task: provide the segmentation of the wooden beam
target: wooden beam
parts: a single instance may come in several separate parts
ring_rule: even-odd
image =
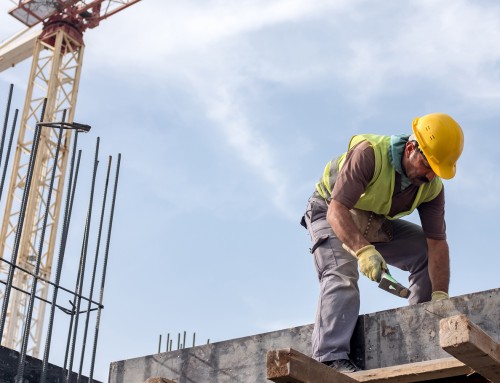
[[[329,382],[342,383],[365,382],[379,383],[384,382],[410,383],[427,381],[445,378],[462,376],[474,373],[472,369],[453,357],[441,359],[362,371],[350,374],[342,374],[327,366],[293,349],[287,348],[286,349],[272,350],[267,353],[267,379],[281,383],[320,383]]]
[[[266,371],[267,379],[274,382],[285,383],[322,383],[326,382],[345,383],[356,383],[357,381],[349,376],[338,372],[322,363],[315,360],[291,348],[284,348],[286,349],[272,350],[267,352],[267,366]]]
[[[380,383],[385,382],[410,383],[414,382],[431,381],[438,379],[462,376],[473,373],[472,369],[453,357],[413,363],[374,369],[358,372],[352,375],[357,381],[362,382]]]
[[[143,383],[177,383],[173,381],[162,377],[150,377]]]
[[[473,323],[464,315],[457,315],[451,317],[445,318],[440,321],[440,346],[447,352],[473,369],[478,373],[493,382],[500,382],[500,345],[481,329]]]

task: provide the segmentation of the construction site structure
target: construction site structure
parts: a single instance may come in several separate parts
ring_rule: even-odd
[[[289,383],[321,383],[330,382],[343,383],[366,382],[382,383],[439,382],[467,382],[472,383],[487,382],[500,383],[500,288],[481,292],[374,313],[359,316],[351,343],[351,359],[365,370],[350,374],[342,374],[311,358],[311,336],[313,324],[221,342],[114,362],[110,366],[109,383],[155,382],[254,383],[274,382]]]
[[[0,258],[9,258],[12,254],[17,228],[23,191],[26,185],[28,163],[32,147],[33,133],[38,122],[42,105],[46,98],[45,121],[62,121],[63,111],[67,122],[73,122],[76,104],[84,51],[83,33],[86,29],[97,27],[101,21],[141,0],[90,0],[86,1],[64,0],[23,0],[13,2],[15,6],[9,13],[28,28],[0,45],[0,71],[5,70],[28,58],[33,57],[21,119],[16,149],[13,161],[10,182],[5,202],[5,211],[0,232]],[[33,272],[38,253],[37,240],[42,229],[42,212],[46,209],[48,184],[52,170],[51,164],[55,157],[57,138],[55,131],[46,130],[40,138],[39,149],[31,184],[31,192],[26,211],[25,223],[17,258],[17,265],[21,268]],[[43,249],[40,257],[39,278],[50,280],[55,247],[72,132],[65,129],[61,149],[56,166],[56,180],[49,208],[49,219],[45,227],[46,231]],[[10,297],[5,297],[5,291],[1,291],[2,311],[6,313],[5,324],[1,337],[2,345],[14,350],[18,349],[22,339],[28,296],[20,290],[30,291],[32,280],[27,274],[16,270],[13,285],[19,289],[13,291]],[[49,285],[43,282],[38,284],[36,294],[39,298],[34,308],[31,329],[29,354],[37,357],[40,351],[45,308]],[[0,263],[0,278],[6,279],[7,263]]]
[[[94,224],[96,184],[98,173],[100,138],[97,137],[86,213],[83,222],[71,225],[74,208],[82,206],[81,193],[77,193],[77,180],[79,179],[82,150],[78,148],[79,135],[88,133],[91,129],[90,125],[73,122],[45,122],[43,116],[47,101],[45,98],[40,118],[41,122],[37,122],[27,172],[27,179],[22,198],[16,237],[11,259],[1,258],[0,262],[7,265],[8,273],[7,279],[0,282],[5,285],[4,302],[8,302],[14,290],[29,296],[20,350],[14,350],[0,346],[0,382],[35,383],[75,381],[80,382],[84,379],[83,370],[86,356],[90,356],[89,381],[93,381],[99,331],[109,253],[110,243],[117,191],[121,154],[118,155],[110,208],[108,203],[113,157],[108,156],[102,199],[98,223]],[[65,189],[65,200],[54,280],[43,279],[38,273],[42,257],[37,256],[33,273],[17,265],[17,257],[25,222],[27,202],[31,191],[30,187],[42,132],[54,129],[58,131],[58,137],[47,194],[47,203],[43,215],[38,254],[41,255],[45,239],[51,197],[53,193],[57,167],[56,166],[60,152],[64,130],[71,129],[75,134],[72,146],[68,179]],[[27,353],[35,303],[42,298],[35,294],[39,283],[50,284],[51,300],[44,300],[50,307],[47,324],[44,329],[45,346],[42,360],[28,357]],[[72,273],[76,278],[74,289],[70,289],[60,284],[65,255],[75,254],[73,246],[67,246],[69,233],[74,232],[71,226],[83,229],[78,268],[71,267],[65,273],[70,279]],[[17,120],[18,110],[15,111],[7,145],[5,139],[10,112],[10,102],[14,91],[11,83],[4,126],[0,141],[0,158],[1,168],[0,197],[2,192]],[[49,364],[50,353],[53,345],[55,327],[59,330],[67,329],[67,339],[62,368]],[[31,291],[24,291],[13,285],[14,272],[23,272],[31,281]],[[0,317],[0,329],[4,329],[7,305],[3,305]],[[98,284],[97,273],[101,273],[98,300],[94,300],[94,292]],[[105,217],[109,217],[105,245],[103,238]],[[94,324],[92,347],[87,347],[91,337],[90,322]],[[89,252],[89,242],[95,244],[94,257]],[[91,320],[91,311],[96,313],[95,320]],[[91,239],[93,231],[97,228],[95,239]],[[61,346],[61,338],[55,341]],[[5,161],[1,161],[6,151]],[[105,253],[100,256],[101,248]],[[68,305],[64,297],[69,298]]]
[[[1,363],[0,376],[0,382],[15,382],[18,362],[20,358],[20,353],[0,345],[0,359]],[[41,360],[28,356],[25,358],[25,370],[23,378],[23,383],[41,383],[40,376],[43,369],[43,364]],[[46,367],[46,382],[63,382],[67,372],[62,367],[52,364],[48,364]],[[75,382],[86,383],[90,382],[95,383],[104,383],[99,380],[94,379],[90,379],[86,376],[80,375],[76,372],[70,372],[68,379],[69,382]]]

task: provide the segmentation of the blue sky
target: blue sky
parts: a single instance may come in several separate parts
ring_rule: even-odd
[[[85,33],[86,48],[75,120],[94,126],[91,132],[80,141],[90,162],[96,137],[100,135],[102,155],[122,153],[122,165],[104,301],[95,377],[106,381],[110,362],[156,353],[159,335],[173,334],[175,347],[178,332],[196,333],[197,343],[215,342],[314,322],[318,289],[306,231],[297,223],[327,160],[343,152],[351,136],[358,133],[398,134],[410,132],[412,118],[431,112],[444,112],[453,116],[464,129],[465,147],[454,180],[445,181],[448,237],[451,253],[451,296],[455,296],[499,287],[500,258],[494,249],[499,211],[498,143],[500,115],[500,5],[494,1],[371,1],[242,0],[174,1],[144,0]],[[364,277],[360,279],[362,314],[403,306],[405,302],[378,289],[376,285]],[[10,83],[16,84],[14,106],[21,109],[29,72],[29,61],[0,74],[1,108]],[[22,25],[7,14],[9,3],[0,7],[0,41],[22,29]],[[62,334],[52,360],[57,364],[66,339]],[[75,225],[72,232],[76,243],[83,228]],[[407,274],[392,270],[398,279],[406,283]],[[73,274],[70,258],[66,275]]]

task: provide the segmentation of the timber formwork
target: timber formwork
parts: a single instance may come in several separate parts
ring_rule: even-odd
[[[288,383],[353,382],[500,382],[500,288],[456,297],[447,300],[427,303],[363,315],[359,316],[351,346],[351,358],[365,370],[348,376],[340,374],[310,358],[312,324],[303,326],[221,342],[121,361],[113,362],[110,367],[109,383],[122,383],[143,382],[152,377],[161,377],[178,383],[191,382],[207,383],[244,382],[258,383],[271,381]]]

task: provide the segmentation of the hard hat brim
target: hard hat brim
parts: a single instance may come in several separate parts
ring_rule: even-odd
[[[455,176],[456,172],[456,165],[451,166],[440,166],[436,163],[433,162],[432,159],[428,159],[429,164],[436,175],[443,179],[447,180],[451,179]]]

